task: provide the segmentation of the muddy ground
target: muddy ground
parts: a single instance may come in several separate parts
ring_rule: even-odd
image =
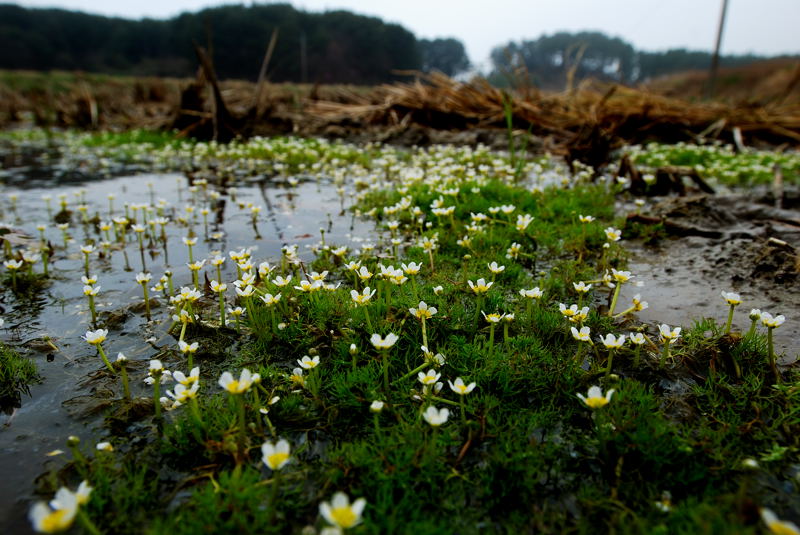
[[[638,241],[631,248],[630,269],[645,286],[638,288],[627,288],[628,295],[640,292],[651,307],[638,314],[641,320],[689,326],[691,320],[709,316],[724,325],[729,309],[719,294],[723,291],[737,291],[744,301],[736,310],[734,327],[746,332],[750,324],[748,314],[751,307],[786,316],[786,323],[774,331],[776,352],[783,353],[783,363],[797,362],[800,351],[800,259],[797,253],[800,245],[800,189],[787,190],[784,194],[781,208],[777,208],[774,195],[769,191],[757,189],[749,193],[699,194],[652,200],[650,207],[642,210],[643,217],[636,217],[633,205],[620,207],[631,214],[628,221],[648,226],[647,219],[661,221],[666,230],[651,238]]]

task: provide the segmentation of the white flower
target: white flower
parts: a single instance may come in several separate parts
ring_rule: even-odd
[[[213,292],[222,293],[226,291],[228,286],[224,283],[220,283],[216,280],[212,280],[210,284],[211,289]]]
[[[681,331],[681,327],[675,327],[673,330],[668,324],[659,324],[659,330],[662,340],[668,341],[670,344],[674,344],[680,336]]]
[[[768,328],[776,328],[782,325],[785,321],[785,317],[782,315],[778,315],[774,317],[770,313],[766,312],[761,312],[761,320],[762,324]]]
[[[777,535],[800,535],[800,527],[791,522],[778,519],[774,512],[766,508],[761,508],[760,510],[761,518],[771,532]]]
[[[407,265],[402,262],[401,266],[404,271],[407,275],[415,275],[419,273],[423,264],[411,262]]]
[[[486,264],[490,272],[496,275],[501,273],[505,270],[505,266],[498,265],[497,262],[491,262],[490,264]]]
[[[233,378],[232,373],[225,371],[220,377],[218,381],[219,385],[230,393],[233,394],[241,394],[247,391],[253,383],[253,375],[246,367],[241,371],[239,380]]]
[[[53,533],[66,530],[71,526],[77,513],[79,504],[79,499],[77,494],[62,486],[56,494],[49,506],[43,502],[36,503],[29,512],[29,518],[35,530],[41,533]]]
[[[272,470],[279,470],[290,461],[290,447],[288,441],[281,439],[275,444],[268,442],[264,442],[261,447],[262,451],[262,462]]]
[[[350,292],[351,298],[355,304],[360,305],[364,305],[368,304],[371,299],[375,294],[377,290],[372,289],[367,285],[360,294],[357,290],[351,290]]]
[[[449,410],[446,408],[438,409],[433,406],[428,406],[423,415],[423,417],[428,424],[434,427],[437,427],[447,422],[449,415]]]
[[[726,301],[727,304],[732,305],[738,305],[742,303],[741,298],[739,294],[734,292],[728,292],[722,291],[721,294],[722,298]]]
[[[579,330],[574,327],[571,327],[571,332],[573,336],[576,340],[586,342],[590,342],[590,327],[584,326]]]
[[[523,297],[533,299],[540,299],[543,295],[543,291],[539,287],[535,287],[531,289],[520,289],[519,294]]]
[[[388,349],[392,347],[397,341],[399,337],[393,333],[389,333],[384,339],[378,333],[371,335],[370,341],[376,349]]]
[[[592,386],[589,388],[586,398],[581,394],[577,394],[577,397],[588,407],[592,409],[601,408],[610,402],[612,394],[616,391],[613,389],[608,390],[604,396],[601,389],[599,386]]]
[[[177,371],[173,372],[173,378],[176,382],[181,384],[185,386],[190,386],[194,383],[199,382],[199,367],[194,367],[190,372],[189,376],[186,376],[182,371]]]
[[[617,337],[613,334],[609,333],[604,336],[606,337],[600,336],[600,340],[606,348],[613,349],[617,349],[623,346],[625,341],[626,337],[625,335],[620,335]]]
[[[311,369],[316,368],[319,364],[320,358],[317,354],[313,359],[306,355],[301,358],[302,359],[297,359],[298,364],[304,369]]]
[[[488,292],[488,291],[494,283],[492,282],[486,282],[483,278],[479,278],[474,284],[473,281],[469,280],[468,281],[469,286],[475,294],[480,294]]]
[[[374,400],[370,405],[370,411],[374,413],[378,413],[382,411],[385,405],[384,401],[378,400]]]
[[[627,282],[631,277],[631,271],[619,271],[613,268],[612,269],[612,276],[617,282],[622,283]]]
[[[472,382],[466,385],[461,377],[457,377],[454,382],[448,380],[448,384],[451,390],[455,393],[459,395],[466,395],[470,393],[476,387],[476,383]]]
[[[632,344],[641,345],[645,343],[645,338],[643,333],[629,333],[629,339]]]
[[[588,284],[588,286],[585,282],[581,281],[580,280],[577,284],[573,282],[573,286],[576,292],[582,293],[586,293],[587,292],[591,289],[592,285],[593,284]]]
[[[367,501],[363,498],[356,499],[351,505],[347,495],[341,491],[334,494],[330,503],[326,502],[322,502],[319,507],[320,513],[325,519],[329,523],[339,528],[346,529],[352,528],[361,522],[361,516]]]
[[[604,229],[606,236],[609,241],[619,241],[621,238],[621,231],[612,227],[607,227],[609,228]]]
[[[435,384],[438,380],[440,378],[441,374],[437,372],[433,369],[430,369],[426,372],[419,371],[418,376],[418,380],[424,385],[428,385]]]
[[[190,344],[182,340],[180,340],[178,344],[179,345],[179,349],[183,354],[192,353],[192,354],[196,353],[199,347],[199,342],[194,342]]]
[[[409,311],[410,313],[420,319],[429,319],[438,312],[435,307],[429,307],[424,301],[420,301],[417,308],[410,308]]]
[[[243,288],[244,289],[236,287],[236,292],[239,297],[248,297],[252,296],[255,292],[255,288],[251,285],[248,285]]]
[[[99,329],[95,331],[88,330],[82,338],[90,344],[97,345],[102,343],[106,338],[108,334],[108,329]]]

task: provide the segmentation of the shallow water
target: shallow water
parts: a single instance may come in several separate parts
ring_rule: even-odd
[[[765,287],[753,284],[734,284],[720,269],[717,276],[705,273],[700,268],[705,262],[698,249],[710,246],[704,243],[711,240],[695,238],[685,238],[669,243],[662,251],[653,251],[632,244],[627,247],[633,253],[627,267],[643,286],[626,285],[621,289],[619,309],[626,307],[634,294],[639,293],[649,306],[646,310],[636,313],[636,317],[643,322],[655,324],[664,323],[674,326],[692,327],[694,321],[703,318],[713,318],[716,323],[724,326],[728,317],[729,307],[721,296],[721,291],[734,291],[740,294],[743,303],[736,307],[732,324],[732,331],[746,332],[750,327],[751,322],[747,315],[753,307],[774,314],[784,314],[787,318],[786,323],[773,331],[776,355],[782,355],[781,362],[787,364],[800,359],[800,325],[795,318],[798,296],[796,291],[788,292],[779,286]],[[758,327],[763,333],[764,329],[759,323]]]
[[[105,386],[88,380],[103,365],[94,348],[80,338],[90,327],[90,317],[80,278],[84,273],[80,244],[104,239],[93,225],[75,224],[81,217],[76,211],[70,233],[74,241],[64,251],[62,233],[49,218],[42,195],[52,195],[53,214],[58,209],[58,194],[67,193],[70,208],[77,208],[75,193],[83,189],[90,216],[98,212],[103,220],[109,219],[108,193],[115,193],[113,216],[124,215],[123,204],[151,203],[163,198],[169,203],[164,215],[181,215],[190,195],[185,177],[179,174],[149,174],[88,179],[71,173],[65,182],[63,170],[27,166],[3,170],[4,194],[18,194],[15,211],[7,197],[3,200],[5,221],[36,239],[36,224],[49,222],[46,237],[57,248],[50,267],[51,281],[35,299],[19,300],[6,288],[0,295],[5,326],[0,332],[3,341],[20,349],[35,361],[44,380],[22,398],[22,406],[8,414],[0,414],[0,528],[0,533],[31,533],[27,517],[36,477],[51,465],[62,466],[68,455],[49,457],[45,454],[64,447],[68,435],[79,435],[86,448],[103,439],[99,425],[103,414],[75,417],[87,407],[80,401],[63,403],[93,391],[101,395]],[[253,262],[278,261],[284,244],[297,244],[300,258],[307,261],[313,256],[308,247],[319,242],[321,228],[326,228],[326,243],[357,247],[372,230],[372,224],[354,218],[341,203],[335,186],[325,181],[302,181],[292,188],[283,183],[253,182],[237,185],[236,201],[263,206],[255,232],[249,209],[242,209],[224,192],[209,217],[208,233],[225,232],[222,240],[208,241],[200,213],[193,228],[200,238],[194,249],[194,259],[208,258],[211,251],[227,252],[253,246]],[[137,242],[129,235],[125,249],[114,250],[108,258],[91,257],[91,273],[97,276],[101,290],[97,300],[98,314],[126,310],[130,305],[142,302],[142,288],[135,280],[135,274],[144,269],[153,273],[152,287],[168,266],[174,273],[175,288],[191,284],[187,249],[181,239],[189,229],[172,224],[167,225],[167,251],[155,246],[141,255]],[[153,321],[147,323],[142,312],[125,314],[122,324],[110,329],[109,338],[103,345],[112,361],[120,350],[132,361],[129,367],[134,397],[146,372],[146,362],[163,347],[174,347],[176,339],[165,333],[170,324],[164,296],[158,296],[162,306],[153,309]],[[228,257],[222,275],[228,283],[236,278],[236,267]],[[213,279],[215,268],[207,263],[203,270]],[[58,350],[53,350],[43,340],[49,337]],[[232,299],[233,289],[229,283],[228,300]],[[146,183],[153,182],[152,194]]]

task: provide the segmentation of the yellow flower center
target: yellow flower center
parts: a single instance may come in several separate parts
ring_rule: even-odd
[[[53,533],[67,529],[71,525],[72,521],[68,514],[68,510],[55,510],[42,519],[41,525],[40,527],[43,532],[48,533]]]
[[[237,394],[239,393],[240,384],[239,381],[234,379],[226,386],[226,388],[230,393]]]
[[[771,532],[776,535],[797,535],[798,531],[790,526],[785,522],[778,520],[768,524],[768,527]]]
[[[604,397],[588,397],[585,401],[586,405],[591,408],[594,409],[600,408],[608,404],[608,400]]]
[[[277,452],[272,454],[267,457],[267,464],[272,470],[276,470],[280,465],[288,459],[289,453]]]
[[[352,510],[350,506],[344,506],[331,509],[331,517],[338,526],[346,529],[354,526],[358,519],[354,512]]]
[[[462,384],[460,385],[455,385],[457,390],[462,394],[466,393],[467,389],[467,386]]]

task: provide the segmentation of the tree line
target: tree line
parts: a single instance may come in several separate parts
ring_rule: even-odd
[[[452,77],[470,71],[471,65],[463,43],[455,38],[419,39],[402,26],[341,10],[318,13],[298,10],[288,4],[227,5],[179,15],[166,20],[113,18],[59,9],[29,9],[9,4],[0,5],[0,69],[79,70],[117,74],[171,76],[192,76],[198,68],[192,41],[209,47],[220,78],[255,79],[273,31],[278,30],[276,46],[269,65],[269,79],[276,82],[375,84],[397,80],[396,70],[440,71]],[[490,80],[499,85],[523,82],[546,88],[563,88],[569,75],[576,81],[588,77],[634,83],[672,72],[709,67],[710,53],[682,49],[663,52],[637,51],[629,42],[597,32],[561,32],[531,40],[507,43],[492,50]],[[764,58],[751,56],[723,56],[721,65],[738,65]]]
[[[615,81],[625,84],[634,84],[667,74],[689,70],[704,70],[709,68],[712,56],[711,52],[674,49],[661,52],[638,51],[629,43],[619,38],[608,36],[600,32],[560,32],[550,35],[544,35],[535,40],[513,41],[494,48],[491,54],[492,70],[488,78],[497,85],[507,85],[517,83],[528,83],[539,87],[551,89],[564,87],[571,75],[575,81],[587,78]],[[724,55],[720,57],[720,66],[734,67],[765,59],[765,56],[751,55]]]

